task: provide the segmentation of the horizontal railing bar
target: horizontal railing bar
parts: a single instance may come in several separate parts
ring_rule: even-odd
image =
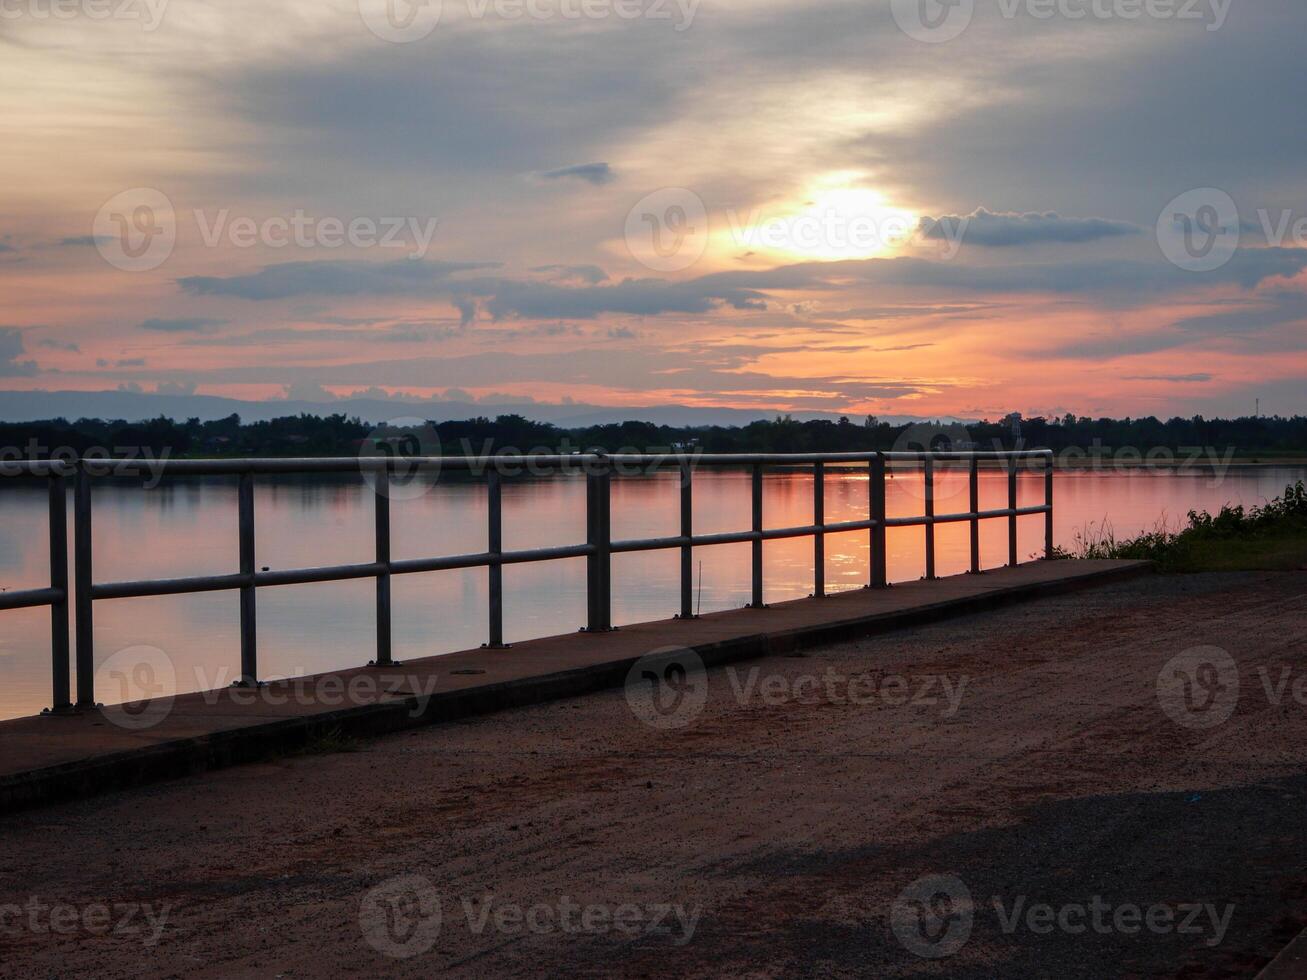
[[[332,581],[344,581],[365,578],[376,578],[386,571],[385,564],[373,562],[338,566],[255,572],[253,583],[257,586],[277,586],[303,584]]]
[[[42,459],[38,460],[16,459],[0,459],[0,476],[17,477],[48,477],[52,476],[67,477],[74,475],[76,470],[74,464],[62,459]]]
[[[49,606],[66,600],[66,594],[63,589],[47,588],[36,589],[7,592],[0,592],[0,610],[5,610]]]
[[[430,558],[393,560],[390,565],[391,574],[407,574],[497,565],[518,564],[585,557],[594,553],[593,545],[581,544],[501,553],[497,555],[482,553]]]
[[[938,515],[932,518],[921,516],[915,517],[887,518],[886,527],[907,527],[964,522],[975,518],[981,520],[1048,513],[1050,508],[1044,505],[1013,509],[984,510],[974,514],[968,512],[952,514]]]
[[[240,588],[248,584],[247,576],[239,574],[227,574],[160,580],[149,580],[94,584],[89,591],[92,600],[135,598],[230,590]]]
[[[815,535],[819,529],[816,525],[797,527],[766,529],[759,533],[754,531],[724,532],[715,534],[627,540],[612,542],[611,549],[612,553],[625,553],[677,549],[687,545],[694,547],[749,542],[756,540],[774,540]]]
[[[877,525],[877,521],[868,519],[864,520],[833,523],[826,523],[823,528],[826,534],[868,530],[873,528]]]
[[[723,453],[578,454],[555,455],[514,454],[474,457],[461,456],[383,457],[263,458],[201,459],[97,459],[84,461],[99,476],[217,475],[374,472],[383,469],[423,472],[446,470],[479,472],[494,468],[501,472],[528,467],[563,470],[600,464],[658,467],[688,461],[693,465],[730,466],[757,465],[789,466],[822,463],[864,463],[879,457],[891,462],[960,461],[973,459],[1003,461],[1052,457],[1051,449],[979,452],[945,451],[926,453],[891,452],[823,453],[790,454],[778,453],[727,454]],[[0,464],[0,476],[13,469],[20,475],[71,475],[76,467],[60,460],[17,461]]]

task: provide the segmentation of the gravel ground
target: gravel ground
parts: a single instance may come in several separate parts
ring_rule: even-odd
[[[182,976],[491,975],[1018,977],[1250,977],[1307,923],[1307,574],[1296,572],[1150,578],[709,673],[706,704],[698,708],[699,678],[671,679],[684,699],[653,728],[620,690],[360,743],[355,751],[283,759],[11,817],[0,826],[0,976]]]

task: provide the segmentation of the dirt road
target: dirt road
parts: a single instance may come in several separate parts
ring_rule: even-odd
[[[699,677],[672,675],[649,725],[620,691],[364,742],[353,751],[306,755],[10,817],[0,827],[0,976],[594,975],[988,977],[1253,976],[1307,921],[1307,573],[1261,573],[1140,580],[708,674],[706,704],[698,704]]]

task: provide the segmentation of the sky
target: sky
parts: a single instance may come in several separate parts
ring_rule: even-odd
[[[1307,413],[1307,109],[1302,0],[248,0],[0,0],[0,389],[113,390],[321,400],[351,396],[635,406],[661,404],[928,417],[1218,415]]]

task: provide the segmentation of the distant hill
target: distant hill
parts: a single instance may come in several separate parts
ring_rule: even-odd
[[[369,399],[346,399],[323,402],[295,400],[250,401],[202,395],[177,395],[112,391],[0,391],[0,421],[21,422],[63,417],[72,420],[79,418],[121,419],[135,421],[163,416],[179,421],[194,417],[206,422],[238,414],[245,423],[301,414],[324,416],[342,413],[374,424],[405,416],[438,422],[512,414],[569,428],[634,421],[673,426],[719,425],[739,426],[761,419],[771,419],[781,413],[750,409],[706,408],[677,405],[633,407],[612,407],[582,404],[488,404],[453,401],[408,401]],[[798,420],[839,419],[840,413],[816,412],[791,412]],[[881,416],[882,420],[897,425],[919,420],[913,416]]]

